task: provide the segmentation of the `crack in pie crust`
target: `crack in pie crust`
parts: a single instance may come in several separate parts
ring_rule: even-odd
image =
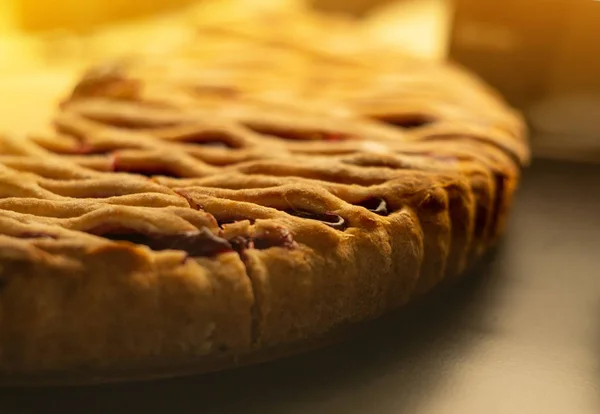
[[[520,172],[529,157],[523,123],[497,96],[459,69],[414,60],[388,50],[385,56],[358,46],[350,52],[265,30],[258,20],[231,28],[197,25],[197,41],[160,56],[146,56],[93,69],[78,83],[57,113],[53,130],[23,138],[0,138],[0,372],[6,376],[82,372],[91,377],[110,371],[160,370],[194,361],[196,371],[213,369],[215,360],[227,360],[222,366],[235,365],[249,355],[326,335],[340,327],[379,316],[449,280],[456,279],[491,246],[502,232]],[[316,39],[327,38],[320,23],[312,22]]]

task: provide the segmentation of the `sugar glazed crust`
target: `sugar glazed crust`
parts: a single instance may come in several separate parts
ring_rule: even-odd
[[[0,140],[0,374],[5,375],[74,372],[96,373],[151,367],[168,367],[200,360],[198,371],[209,369],[211,361],[228,357],[228,366],[252,353],[325,335],[339,327],[374,318],[411,300],[447,280],[455,280],[497,240],[503,228],[522,166],[529,161],[523,122],[492,92],[459,69],[415,60],[388,50],[385,56],[363,47],[342,29],[332,31],[355,47],[352,51],[305,38],[328,39],[324,22],[313,16],[304,20],[282,15],[281,21],[312,29],[303,37],[283,36],[294,31],[265,30],[259,18],[226,28],[197,23],[197,41],[160,56],[150,55],[91,69],[59,108],[52,131],[23,138],[5,137]]]

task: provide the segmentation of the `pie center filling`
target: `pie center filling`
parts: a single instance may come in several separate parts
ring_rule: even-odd
[[[89,232],[98,236],[115,241],[124,241],[140,245],[144,245],[155,251],[172,250],[185,251],[190,257],[212,257],[222,253],[233,251],[241,252],[246,249],[255,249],[262,250],[274,247],[282,247],[290,249],[295,246],[292,234],[286,229],[282,227],[263,232],[259,235],[254,236],[244,235],[239,235],[230,239],[217,236],[206,228],[202,228],[197,231],[174,234],[143,233],[133,229],[119,228],[96,229]]]
[[[334,213],[324,212],[326,213],[316,213],[303,210],[287,210],[286,213],[302,218],[319,221],[328,226],[338,230],[344,230],[347,226],[346,220],[342,217]]]
[[[189,256],[196,257],[211,257],[232,250],[232,246],[227,240],[215,235],[205,228],[196,231],[177,234],[141,233],[134,230],[122,228],[103,232],[91,232],[107,239],[115,241],[126,241],[132,243],[146,246],[155,251],[170,250],[178,250],[186,252]]]
[[[387,216],[389,213],[386,201],[382,198],[377,197],[373,197],[364,200],[357,204],[358,205],[365,208],[370,211],[376,214],[383,216]]]
[[[420,128],[427,126],[435,122],[435,120],[432,116],[424,114],[417,114],[408,114],[400,115],[396,114],[392,115],[376,116],[375,119],[387,124],[393,126],[408,130]]]
[[[141,175],[148,177],[161,176],[173,178],[182,178],[174,169],[164,165],[138,165],[134,166],[123,163],[117,162],[116,158],[113,164],[113,172],[122,172]]]
[[[273,247],[281,247],[289,249],[295,248],[296,244],[290,231],[283,227],[277,227],[261,232],[261,234],[252,236],[240,235],[234,237],[229,240],[234,250],[241,252],[248,249],[264,250]]]

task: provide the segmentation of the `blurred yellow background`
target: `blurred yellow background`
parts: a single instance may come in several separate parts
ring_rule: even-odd
[[[23,133],[46,125],[58,102],[69,89],[80,72],[93,61],[101,59],[107,48],[113,48],[115,54],[123,53],[144,35],[143,30],[136,28],[141,24],[133,21],[156,15],[160,16],[169,10],[175,10],[194,2],[196,0],[82,0],[0,0],[0,133]],[[134,27],[125,33],[123,28],[112,35],[112,25],[127,25],[131,23]]]
[[[26,132],[46,124],[57,103],[84,69],[92,64],[141,49],[168,48],[186,33],[182,19],[189,7],[211,3],[229,3],[227,10],[274,5],[278,7],[307,3],[322,9],[360,15],[371,9],[364,33],[379,42],[429,59],[444,59],[448,54],[448,43],[452,42],[450,57],[465,65],[498,89],[525,113],[535,129],[555,131],[532,143],[538,152],[562,155],[568,146],[572,152],[588,153],[591,147],[597,154],[597,119],[600,59],[592,52],[597,42],[594,34],[600,18],[600,2],[560,0],[549,3],[544,0],[513,0],[499,3],[493,0],[0,0],[0,133],[8,131]],[[454,16],[454,28],[450,37],[450,22]]]
[[[162,44],[176,39],[181,23],[181,12],[197,3],[206,4],[206,0],[0,0],[0,132],[25,132],[47,124],[51,114],[60,98],[66,93],[82,71],[93,63],[130,52],[139,48]],[[371,7],[379,11],[371,16],[370,35],[378,40],[394,44],[414,54],[429,58],[441,58],[445,56],[449,16],[448,0],[313,0],[321,9],[361,13]],[[287,4],[304,0],[223,0],[248,7],[270,4]]]
[[[68,27],[73,30],[85,32],[101,24],[157,13],[187,5],[196,0],[145,0],[141,1],[121,0],[93,0],[89,1],[73,0],[2,0],[2,11],[5,20],[11,28],[26,31],[40,31],[51,30],[62,27]]]

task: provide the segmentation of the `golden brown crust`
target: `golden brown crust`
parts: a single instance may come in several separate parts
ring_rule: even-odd
[[[83,244],[67,240],[56,239],[53,247],[48,239],[19,244],[3,235],[2,247],[1,340],[2,345],[0,359],[3,373],[57,371],[64,369],[105,369],[109,367],[138,367],[154,363],[157,354],[168,361],[223,352],[241,352],[249,347],[251,340],[251,322],[249,310],[253,304],[253,297],[241,262],[235,253],[221,254],[218,265],[212,261],[184,260],[183,254],[170,253],[156,254],[126,245],[99,243],[95,246],[87,241]]]
[[[517,115],[477,81],[457,69],[421,62],[389,51],[385,57],[358,41],[358,24],[309,15],[303,21],[284,13],[285,24],[266,30],[261,18],[231,27],[205,22],[197,27],[203,39],[161,56],[144,56],[95,69],[88,73],[61,106],[53,131],[25,139],[0,138],[0,373],[10,375],[80,370],[89,373],[184,364],[188,361],[230,360],[325,335],[336,328],[378,316],[462,274],[501,234],[521,170],[529,155],[522,122]],[[331,24],[336,28],[321,42],[306,42],[323,36]]]

